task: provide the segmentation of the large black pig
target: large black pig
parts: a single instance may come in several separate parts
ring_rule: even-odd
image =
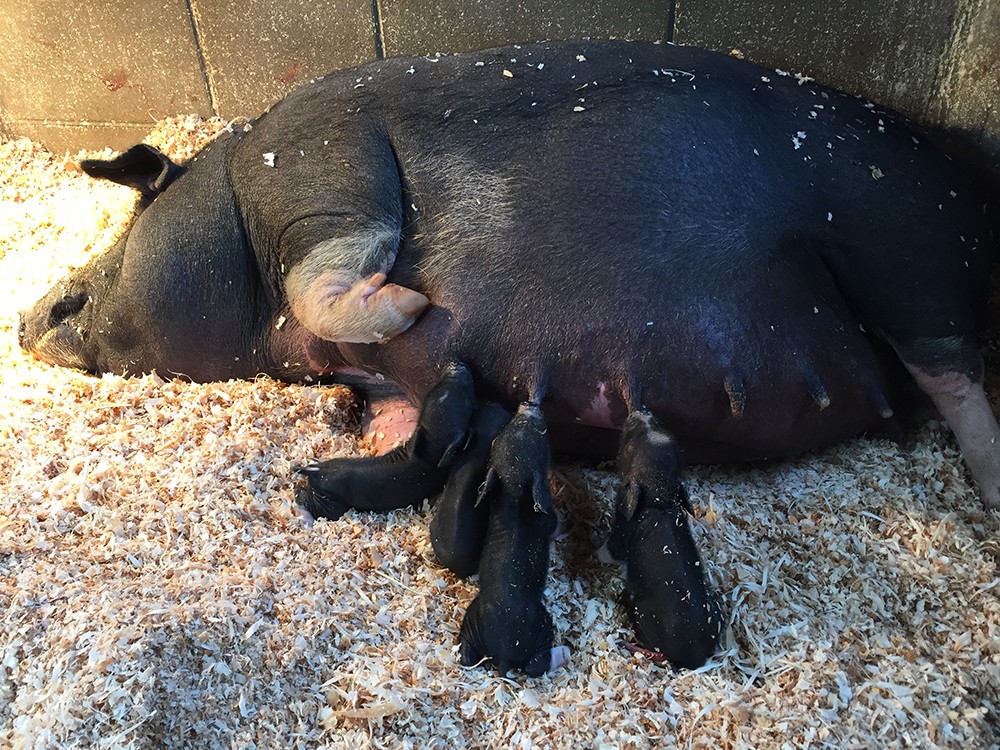
[[[910,375],[934,400],[955,433],[987,505],[1000,505],[1000,431],[981,387],[983,367],[975,342],[994,242],[989,209],[961,170],[897,115],[817,84],[712,52],[669,45],[582,42],[514,47],[445,57],[389,59],[332,75],[298,90],[248,127],[223,135],[182,168],[145,146],[110,161],[85,163],[88,172],[139,187],[145,196],[131,229],[115,248],[63,282],[22,316],[21,345],[46,361],[96,372],[181,374],[199,381],[270,374],[283,379],[328,378],[359,385],[387,380],[415,409],[451,360],[469,365],[480,397],[512,407],[523,401],[541,401],[551,436],[563,447],[608,446],[629,413],[646,408],[677,438],[687,462],[786,457],[879,426],[897,403],[899,385]]]

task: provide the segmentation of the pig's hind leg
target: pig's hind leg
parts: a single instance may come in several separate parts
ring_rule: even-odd
[[[1000,427],[983,389],[984,365],[976,340],[975,294],[969,289],[945,278],[936,280],[922,278],[903,289],[889,288],[885,298],[861,311],[863,319],[889,341],[917,384],[932,400],[955,434],[967,466],[979,488],[982,501],[989,507],[1000,507]],[[900,295],[909,295],[890,308],[894,290]],[[912,276],[912,269],[899,271],[904,276]]]
[[[913,216],[903,224],[891,222],[839,246],[827,248],[822,254],[838,286],[867,329],[888,341],[922,390],[926,392],[954,432],[967,465],[987,506],[1000,507],[1000,429],[983,389],[983,361],[976,342],[977,326],[985,310],[991,259],[989,251],[992,240],[979,202],[961,201],[966,190],[956,187],[949,195],[946,188],[922,216]]]
[[[1000,427],[984,392],[981,360],[975,368],[928,366],[908,361],[906,354],[900,351],[901,357],[920,388],[930,397],[955,434],[966,464],[979,488],[981,498],[985,505],[992,508],[1000,508]],[[940,341],[935,343],[945,349],[951,342]]]

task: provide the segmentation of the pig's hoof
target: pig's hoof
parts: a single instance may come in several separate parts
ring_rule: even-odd
[[[298,515],[302,520],[305,527],[311,529],[315,524],[316,519],[309,511],[302,506],[297,504],[295,509]]]
[[[420,292],[395,284],[387,284],[378,291],[376,295],[379,298],[385,297],[385,304],[389,305],[403,318],[410,318],[415,319],[430,303],[428,298]]]
[[[979,487],[980,497],[985,507],[989,509],[1000,509],[1000,487],[980,484]]]
[[[321,339],[342,343],[373,343],[386,341],[408,329],[430,303],[427,297],[416,291],[394,284],[385,284],[385,274],[376,274],[368,279],[354,281],[349,287],[342,276],[326,273],[312,280],[307,287],[293,291],[289,288],[289,302],[295,315],[307,329]]]
[[[372,342],[382,343],[401,334],[413,325],[430,303],[426,296],[409,288],[394,284],[387,284],[365,300],[367,307],[371,312],[371,322],[373,327]]]
[[[295,502],[315,519],[324,518],[330,520],[337,520],[349,510],[349,506],[311,487],[308,483],[298,485],[295,490]]]

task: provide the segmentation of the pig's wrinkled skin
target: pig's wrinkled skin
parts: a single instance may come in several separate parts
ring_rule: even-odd
[[[974,336],[985,305],[994,238],[992,211],[967,175],[897,115],[845,94],[703,49],[624,42],[576,42],[508,48],[437,58],[388,59],[332,75],[298,90],[249,126],[218,138],[182,169],[146,146],[114,160],[83,164],[85,171],[135,186],[144,196],[134,224],[114,248],[56,286],[22,317],[19,339],[24,349],[49,362],[96,372],[177,374],[199,381],[269,375],[288,380],[333,380],[366,389],[370,398],[394,397],[396,405],[371,424],[383,445],[404,441],[420,405],[448,362],[465,362],[474,377],[477,398],[511,408],[524,401],[539,401],[555,447],[611,453],[627,414],[646,409],[677,440],[686,463],[786,457],[878,427],[898,408],[900,387],[912,377],[949,420],[986,505],[1000,506],[1000,430],[982,389],[983,365]],[[397,299],[377,309],[404,311],[378,343],[344,343],[329,325],[359,322],[337,312],[344,291],[360,281],[369,281],[359,296],[414,294],[427,298]]]

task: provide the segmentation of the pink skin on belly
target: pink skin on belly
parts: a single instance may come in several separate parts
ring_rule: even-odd
[[[597,393],[588,406],[580,412],[576,420],[579,423],[591,426],[605,428],[614,428],[618,426],[612,421],[611,402],[609,398],[609,387],[607,383],[601,382]]]
[[[403,443],[410,437],[416,428],[420,413],[419,409],[411,404],[409,400],[403,397],[380,400],[367,411],[362,421],[361,430],[365,440],[376,454],[383,454]]]
[[[409,439],[415,429],[419,419],[420,409],[414,406],[404,397],[380,400],[367,411],[363,418],[361,430],[365,440],[376,454],[385,453]],[[617,427],[612,418],[608,384],[602,382],[596,395],[586,407],[580,411],[575,421],[579,424],[605,428]],[[366,376],[364,371],[340,365],[326,370],[335,374]]]

